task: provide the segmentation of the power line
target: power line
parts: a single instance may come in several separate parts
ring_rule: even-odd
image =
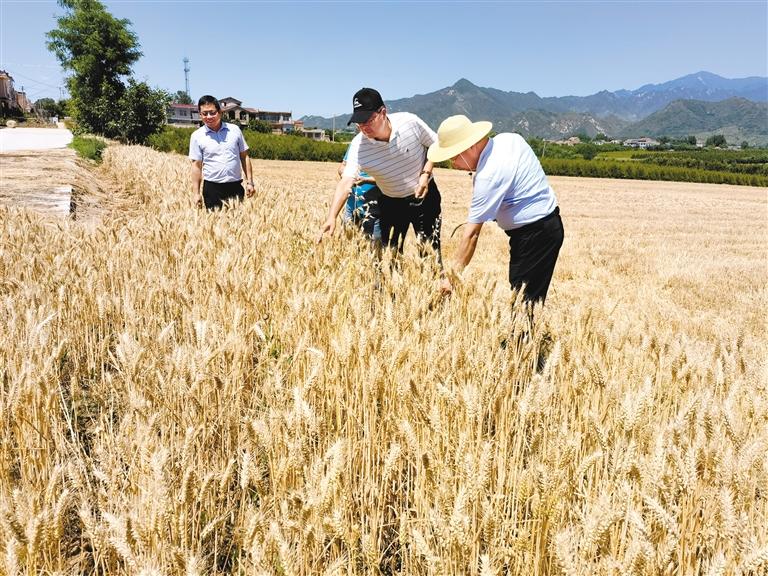
[[[35,79],[24,75],[14,71],[11,75],[13,77],[19,77],[28,81],[58,90],[60,89],[60,86],[52,85]]]

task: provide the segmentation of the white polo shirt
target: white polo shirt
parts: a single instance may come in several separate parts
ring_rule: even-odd
[[[519,134],[509,133],[502,133],[490,139],[480,156],[473,180],[473,192],[468,221],[472,223],[483,223],[494,219],[503,230],[512,230],[537,221],[551,213],[557,205],[557,200],[538,159],[529,145]]]
[[[203,179],[210,182],[223,183],[234,182],[242,180],[242,174],[240,154],[248,149],[240,128],[234,124],[222,122],[220,129],[215,131],[204,125],[195,130],[190,137],[189,154],[190,159],[203,162]]]
[[[371,139],[360,133],[355,136],[349,146],[347,162],[342,177],[356,177],[358,167],[375,178],[376,183],[384,195],[395,198],[401,198],[413,195],[421,172],[426,162],[426,152],[428,147],[437,140],[436,134],[416,115],[404,112],[386,115],[393,126],[389,141],[383,142]]]

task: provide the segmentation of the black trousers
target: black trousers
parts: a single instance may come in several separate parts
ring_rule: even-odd
[[[224,183],[218,183],[205,180],[203,183],[203,198],[206,209],[210,210],[222,208],[225,201],[236,198],[242,202],[245,194],[242,184],[242,180]]]
[[[419,246],[419,252],[423,257],[427,252],[423,247],[428,243],[435,251],[441,264],[440,240],[441,222],[441,196],[436,184],[433,179],[428,186],[428,190],[424,198],[417,200],[413,195],[403,198],[394,198],[383,195],[379,198],[381,238],[384,245],[402,252],[405,238],[409,228],[412,224]]]
[[[505,231],[509,238],[510,253],[509,274],[509,280],[513,289],[523,289],[523,296],[524,300],[532,303],[536,301],[544,302],[546,297],[560,249],[564,239],[564,230],[558,206],[550,214],[540,220],[517,229]]]

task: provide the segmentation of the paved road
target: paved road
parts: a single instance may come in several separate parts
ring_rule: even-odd
[[[22,150],[40,150],[62,148],[66,147],[72,140],[73,136],[69,130],[60,128],[20,128],[5,128],[0,130],[0,153]]]

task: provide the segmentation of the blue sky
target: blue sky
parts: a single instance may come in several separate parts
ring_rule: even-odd
[[[436,91],[464,77],[481,86],[521,92],[533,91],[542,96],[587,95],[603,90],[634,89],[648,83],[662,83],[703,69],[728,78],[768,75],[768,1],[628,1],[348,2],[114,0],[102,2],[115,17],[129,19],[145,54],[134,67],[135,77],[172,92],[184,88],[183,57],[190,59],[190,92],[194,99],[205,93],[239,98],[246,106],[292,112],[295,118],[310,114],[327,115],[350,112],[352,94],[363,85],[377,88],[387,100]],[[31,98],[57,97],[64,78],[55,58],[47,51],[45,33],[54,28],[63,10],[52,0],[0,0],[0,68],[8,71]]]

